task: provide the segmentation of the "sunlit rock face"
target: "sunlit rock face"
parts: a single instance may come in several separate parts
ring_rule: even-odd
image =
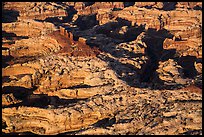
[[[2,2],[2,9],[2,124],[2,134],[32,135],[30,134],[45,135],[165,135],[202,135],[202,2]]]

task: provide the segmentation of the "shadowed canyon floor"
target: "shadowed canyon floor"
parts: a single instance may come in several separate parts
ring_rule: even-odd
[[[2,2],[2,10],[2,62],[2,134],[7,135],[132,135],[202,135],[202,2]]]

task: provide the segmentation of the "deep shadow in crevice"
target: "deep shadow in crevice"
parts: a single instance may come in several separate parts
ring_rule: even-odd
[[[116,20],[120,26],[131,26],[131,21],[129,21],[125,19],[118,17],[117,16]]]
[[[83,88],[87,88],[100,87],[97,85],[93,86],[85,84],[81,84],[81,85],[72,86],[65,89],[74,89]],[[103,85],[99,85],[102,86],[108,85],[110,84],[105,84]]]
[[[147,9],[152,9],[152,6],[143,6]]]
[[[192,8],[195,10],[202,10],[202,7],[201,7],[197,5],[196,6]]]
[[[9,60],[5,63],[8,65],[18,64],[22,64],[30,61],[33,61],[39,58],[44,56],[45,55],[41,55],[37,56],[23,56],[17,57],[9,56],[11,57],[10,60]]]
[[[162,55],[161,55],[159,60],[163,62],[169,60],[167,59],[172,59],[177,60],[175,59],[179,58],[176,53],[176,49],[167,49],[169,50],[163,49]]]
[[[73,7],[75,6],[69,6],[69,7],[67,10],[66,8],[67,16],[63,18],[63,22],[71,22],[73,18],[74,15],[77,14],[78,11]]]
[[[116,123],[116,118],[114,117],[112,118],[105,118],[101,120],[98,121],[91,126],[98,127],[105,128],[109,126],[111,126]]]
[[[86,7],[89,6],[93,5],[95,2],[84,2],[84,3]]]
[[[134,87],[138,87],[139,86],[138,79],[140,79],[140,75],[137,75],[140,70],[133,65],[128,63],[125,64],[120,62],[119,61],[109,57],[105,56],[98,56],[100,59],[105,61],[109,63],[109,67],[116,72],[117,75],[116,76],[120,79],[124,81],[129,85]]]
[[[63,99],[56,96],[49,96],[45,94],[33,94],[29,96],[24,100],[23,105],[24,106],[32,107],[47,108],[50,106],[53,108],[65,107],[69,107],[73,106],[78,102],[83,100],[87,100],[85,99]]]
[[[5,68],[10,65],[9,62],[15,58],[9,55],[10,56],[6,56],[2,55],[2,68]]]
[[[7,23],[16,22],[18,19],[19,15],[19,11],[15,10],[13,10],[3,9],[2,12],[2,23]]]
[[[144,31],[144,29],[145,29],[143,25],[137,26],[132,26],[131,22],[127,20],[117,17],[116,20],[116,22],[109,22],[107,23],[96,27],[95,30],[96,34],[102,34],[106,35],[106,36],[114,39],[115,40],[120,40],[122,42],[129,42],[135,40],[140,33]],[[123,29],[125,29],[124,31],[121,35],[120,31],[123,31]]]
[[[174,36],[171,34],[166,30],[165,29],[163,30],[156,31],[156,29],[151,29],[151,28],[147,30],[146,34],[147,34],[143,39],[144,42],[146,43],[147,47],[145,50],[145,54],[149,57],[149,60],[145,69],[141,75],[141,82],[146,82],[150,83],[153,81],[151,81],[154,76],[157,77],[159,76],[155,76],[156,69],[158,69],[159,62],[162,54],[163,54],[164,50],[163,47],[163,43],[166,38],[171,38]],[[170,58],[166,58],[166,60],[168,59]],[[174,56],[173,54],[172,56]]]
[[[118,11],[122,10],[122,8],[118,8],[114,7],[112,11]]]
[[[6,38],[8,40],[16,40],[27,39],[30,37],[26,36],[18,36],[14,33],[9,33],[5,31],[2,31],[2,37]]]
[[[31,95],[34,90],[36,90],[36,87],[31,88],[27,88],[18,86],[7,86],[2,88],[2,93],[4,94],[8,94],[13,93],[14,97],[17,99],[22,100],[26,98],[27,96]]]
[[[22,102],[14,104],[3,106],[4,107],[8,108],[21,106],[34,107],[44,108],[48,108],[48,105],[51,105],[52,107],[56,107],[56,108],[60,106],[62,107],[73,106],[79,101],[85,100],[87,99],[63,99],[56,96],[49,96],[45,94],[33,94],[33,91],[37,89],[37,87],[30,88],[26,88],[17,86],[7,86],[2,89],[2,93],[4,94],[8,94],[13,93],[13,96],[18,100],[22,100]]]
[[[87,85],[78,85],[76,86],[69,87],[66,89],[71,89],[84,88],[89,88],[93,86]]]
[[[183,133],[180,133],[180,135],[202,135],[202,129],[196,129],[194,130],[189,130]]]
[[[163,2],[163,10],[167,11],[174,10],[175,10],[176,7],[175,7],[177,3],[178,2]]]
[[[96,18],[96,14],[91,14],[89,15],[79,15],[77,19],[74,23],[74,24],[78,26],[81,31],[92,28],[96,25],[99,25],[99,22]]]
[[[36,87],[31,88],[31,89],[23,87],[15,86],[6,86],[8,87],[3,87],[2,92],[4,94],[10,94],[12,93],[15,98],[15,99],[20,100],[22,100],[22,102],[14,104],[6,105],[8,106],[2,106],[5,107],[9,108],[13,107],[24,106],[28,106],[41,107],[39,106],[45,107],[43,106],[47,105],[48,101],[44,98],[37,95],[35,96],[34,94],[35,99],[30,98],[30,96],[32,96],[33,91],[37,89]]]
[[[108,22],[108,23],[98,26],[97,27],[95,30],[96,34],[105,34],[106,35],[112,31],[116,30],[116,28],[121,27],[119,26],[123,26],[121,25],[117,22]]]
[[[61,17],[48,17],[44,20],[42,21],[53,23],[54,24],[59,23],[63,23],[63,21],[59,18]]]
[[[129,123],[135,118],[132,118],[128,119],[120,119],[116,122],[119,123]]]
[[[187,55],[189,56],[183,56],[178,59],[178,64],[181,65],[184,70],[184,76],[187,78],[194,78],[197,74],[197,70],[195,68],[194,63],[195,63],[197,59],[195,56],[191,56]]]
[[[127,7],[132,6],[136,3],[134,2],[122,2],[124,3],[124,7]]]

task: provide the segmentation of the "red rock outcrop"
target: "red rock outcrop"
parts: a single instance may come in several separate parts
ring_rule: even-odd
[[[72,32],[68,32],[67,30],[63,29],[63,27],[61,27],[60,32],[57,31],[52,33],[50,36],[58,41],[62,48],[61,50],[56,53],[67,54],[71,56],[84,56],[95,57],[100,51],[96,48],[91,49],[86,43],[86,39],[82,37],[79,37],[77,41],[75,41],[73,40],[73,36]],[[61,35],[61,36],[58,35],[62,34]]]

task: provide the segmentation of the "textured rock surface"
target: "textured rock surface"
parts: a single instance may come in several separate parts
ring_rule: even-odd
[[[202,10],[202,2],[197,2],[3,2],[2,27],[2,133],[4,134],[31,135],[29,134],[48,135],[163,135],[202,135]]]
[[[49,17],[62,16],[66,16],[66,8],[56,3],[48,2],[31,2],[33,3],[27,2],[5,2],[4,9],[7,10],[12,10],[19,11],[19,19],[45,19]]]

